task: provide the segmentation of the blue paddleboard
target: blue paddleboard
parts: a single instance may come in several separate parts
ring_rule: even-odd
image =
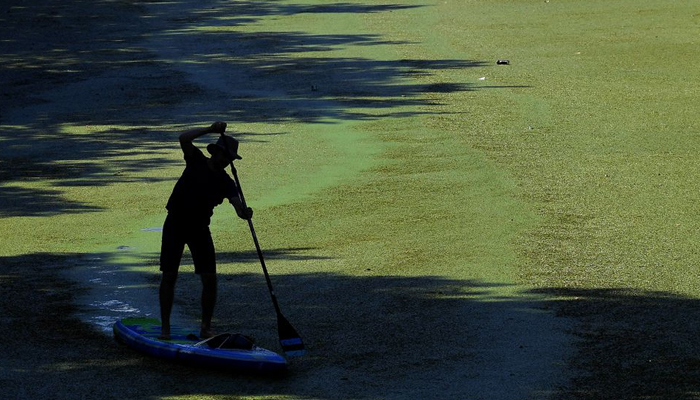
[[[276,353],[252,344],[249,349],[229,348],[220,348],[212,347],[212,342],[206,343],[199,340],[194,334],[197,330],[174,326],[170,327],[172,340],[167,341],[158,339],[160,332],[160,321],[152,318],[128,318],[116,322],[113,327],[114,335],[117,340],[136,350],[146,354],[165,359],[180,361],[184,363],[207,366],[214,368],[256,372],[273,372],[287,369],[287,362],[285,358]]]

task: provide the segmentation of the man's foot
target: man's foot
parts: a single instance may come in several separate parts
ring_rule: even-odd
[[[161,329],[161,333],[158,337],[159,340],[171,340],[170,330],[168,329]]]
[[[207,339],[217,335],[214,333],[210,328],[201,328],[199,337],[201,338],[199,339]]]

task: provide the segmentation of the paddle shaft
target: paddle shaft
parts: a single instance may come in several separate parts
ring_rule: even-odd
[[[252,221],[252,217],[246,219],[253,239],[266,281],[273,305],[276,313],[280,343],[284,352],[289,356],[301,356],[305,354],[305,347],[297,332],[282,314],[278,303],[259,243]],[[241,202],[241,206],[244,210],[248,209],[236,170],[231,159],[230,164],[236,187],[236,194]],[[224,145],[228,152],[228,145],[224,139]],[[220,135],[224,136],[223,131]]]
[[[280,308],[277,301],[269,274],[267,270],[265,262],[261,248],[253,225],[252,218],[248,218],[247,220],[249,227],[257,252],[264,274],[271,297],[278,319],[283,318]],[[240,200],[242,208],[246,211],[247,205],[240,183],[240,181],[232,160],[229,162],[237,189],[236,193]],[[223,143],[227,151],[229,151],[227,142],[225,139]],[[222,131],[221,133],[222,139],[226,134]]]
[[[248,218],[247,220],[249,227],[257,252],[264,274],[271,297],[275,310],[278,316],[278,318],[281,317],[281,311],[277,301],[276,297],[269,274],[267,270],[265,262],[261,248],[253,225],[252,218]],[[240,181],[238,177],[237,173],[232,161],[230,164],[231,168],[237,188],[237,193],[242,204],[243,209],[247,209],[247,204],[240,185]]]

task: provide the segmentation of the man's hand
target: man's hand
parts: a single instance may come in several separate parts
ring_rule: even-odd
[[[214,123],[210,126],[209,130],[213,133],[223,134],[227,128],[227,124],[224,122],[219,121]]]
[[[248,207],[245,210],[237,208],[236,209],[238,216],[242,219],[246,220],[250,220],[253,216],[253,212],[252,208]]]
[[[244,207],[239,197],[231,197],[229,200],[233,206],[238,216],[242,219],[248,220],[252,218],[253,214],[253,210],[249,207]]]

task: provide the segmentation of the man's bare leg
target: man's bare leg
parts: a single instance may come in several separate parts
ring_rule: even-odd
[[[159,293],[161,316],[161,334],[158,339],[166,340],[170,340],[171,336],[170,317],[173,305],[175,285],[178,273],[176,272],[163,272],[162,275]]]
[[[200,338],[205,339],[214,336],[211,327],[211,322],[217,298],[217,278],[216,273],[206,273],[201,275],[202,285],[202,295],[201,299],[202,311],[202,322],[200,334]]]

